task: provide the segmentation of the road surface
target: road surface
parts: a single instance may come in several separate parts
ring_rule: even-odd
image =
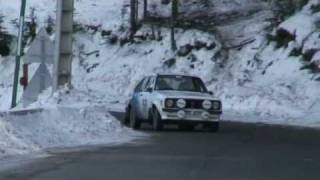
[[[58,153],[51,157],[36,161],[26,166],[0,173],[0,180],[159,180],[169,179],[176,180],[180,179],[187,180],[245,180],[249,179],[256,180],[262,179],[269,180],[285,179],[292,180],[297,179],[320,180],[320,132],[315,130],[288,128],[277,126],[254,125],[224,122],[220,132],[216,134],[198,131],[190,132],[184,132],[171,128],[162,132],[154,132],[148,129],[142,130],[151,136],[128,144],[110,147],[98,147],[81,151]],[[120,113],[115,116],[122,117]]]

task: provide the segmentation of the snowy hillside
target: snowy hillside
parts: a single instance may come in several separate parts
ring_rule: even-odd
[[[203,17],[197,12],[205,10],[220,18],[212,19],[217,26],[207,32],[203,31],[205,27],[192,27],[186,30],[178,29],[177,35],[178,53],[170,51],[170,43],[169,30],[165,27],[156,27],[156,39],[150,38],[151,30],[150,25],[146,24],[138,31],[135,43],[125,43],[127,33],[129,9],[125,0],[77,0],[75,20],[78,28],[74,38],[73,95],[77,102],[99,104],[118,103],[118,108],[122,106],[128,99],[133,87],[142,76],[158,72],[169,72],[198,75],[204,80],[217,97],[223,100],[225,111],[225,120],[273,123],[308,126],[320,126],[320,121],[318,112],[320,108],[319,99],[319,75],[317,65],[318,59],[319,8],[319,1],[313,0],[293,15],[278,22],[272,7],[267,1],[252,0],[242,1],[212,1],[212,8],[192,5],[191,1],[186,2],[182,7],[183,15],[188,19]],[[19,0],[6,1],[0,0],[0,14],[5,15],[5,27],[9,33],[16,34],[16,28],[12,23],[18,16]],[[38,25],[45,25],[49,15],[54,17],[54,5],[53,0],[29,0],[28,9],[35,6]],[[160,4],[154,10],[155,14],[165,17],[168,12],[169,5]],[[5,82],[5,87],[10,87],[10,82],[7,81],[9,72],[1,73],[1,81]],[[314,50],[316,55],[311,58],[310,62],[303,60],[310,49]],[[2,98],[0,107],[4,108],[8,106],[7,96]],[[293,39],[283,37],[279,28],[292,35]],[[46,104],[53,99],[42,98],[37,105]],[[2,88],[1,92],[10,94],[9,88]],[[12,68],[12,61],[3,66]],[[71,104],[61,99],[55,102]],[[204,20],[209,21],[211,16]],[[297,52],[293,57],[292,52]]]

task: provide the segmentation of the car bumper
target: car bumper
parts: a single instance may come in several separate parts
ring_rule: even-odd
[[[160,113],[163,121],[167,121],[188,122],[188,121],[193,122],[220,122],[221,112],[213,112],[202,110],[194,110],[190,109],[184,110],[171,110],[165,109]]]

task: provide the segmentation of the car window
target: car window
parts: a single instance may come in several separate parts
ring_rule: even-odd
[[[156,86],[156,90],[164,90],[183,91],[202,92],[207,92],[207,90],[204,84],[200,78],[184,76],[164,75],[163,76],[159,76],[157,79]]]
[[[148,83],[146,85],[146,91],[148,88],[152,88],[153,90],[153,86],[155,82],[155,78],[154,77],[150,77]]]
[[[145,92],[147,89],[148,85],[150,81],[150,77],[147,77],[144,82],[142,88],[142,92]]]
[[[142,90],[143,85],[145,81],[145,77],[144,79],[140,81],[136,87],[135,86],[134,92],[141,92]]]

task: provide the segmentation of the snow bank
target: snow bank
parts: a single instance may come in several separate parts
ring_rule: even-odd
[[[38,152],[39,153],[51,148],[60,148],[107,144],[116,144],[128,142],[142,135],[134,132],[121,126],[118,120],[114,119],[111,115],[107,113],[105,109],[100,107],[73,108],[59,107],[47,109],[40,112],[24,116],[6,115],[0,117],[0,160],[11,156],[22,155]]]

